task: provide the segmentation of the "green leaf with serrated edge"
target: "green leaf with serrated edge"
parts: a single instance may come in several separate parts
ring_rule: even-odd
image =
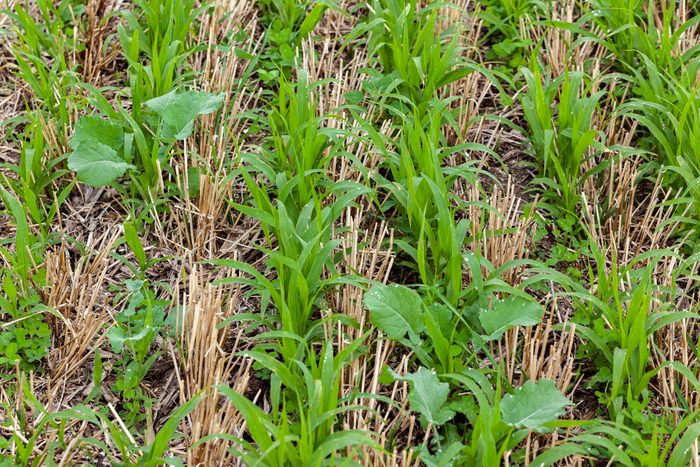
[[[161,138],[183,140],[191,134],[194,126],[194,122],[198,116],[207,114],[217,111],[222,105],[224,98],[224,94],[213,94],[204,92],[190,91],[179,93],[174,91],[148,101],[144,104],[155,112],[162,120],[163,126],[159,134]]]
[[[494,340],[499,338],[508,330],[515,326],[533,326],[540,323],[543,315],[543,309],[541,305],[533,301],[517,296],[512,296],[505,299],[495,301],[490,308],[482,310],[479,317],[482,326],[487,334],[486,340]]]
[[[571,401],[562,394],[551,380],[540,380],[536,383],[529,381],[506,396],[502,400],[500,406],[502,420],[509,425],[516,427],[522,427],[538,431],[547,431],[545,424],[556,420],[565,413],[566,406],[571,405]]]
[[[429,370],[423,367],[414,373],[401,376],[391,370],[390,371],[394,378],[398,380],[408,381],[410,385],[409,398],[409,402],[412,409],[422,415],[427,422],[436,425],[442,425],[451,419],[455,413],[453,410],[446,406],[447,399],[450,391],[449,384],[440,382],[435,372]]]
[[[85,140],[80,143],[68,157],[68,165],[69,169],[77,173],[79,180],[85,184],[97,187],[108,185],[124,174],[128,170],[136,168],[132,165],[127,163],[119,156],[115,150],[110,147],[95,140]]]
[[[373,325],[385,334],[389,339],[402,339],[407,333],[415,338],[423,330],[422,301],[417,292],[404,286],[394,284],[392,285],[376,284],[365,295],[363,301],[365,306],[370,312],[370,319]]]

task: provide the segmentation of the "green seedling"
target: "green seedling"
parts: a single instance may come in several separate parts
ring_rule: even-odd
[[[379,188],[389,194],[381,209],[386,213],[398,211],[397,228],[408,237],[396,241],[399,248],[411,258],[424,284],[441,289],[453,307],[457,304],[462,288],[463,249],[469,224],[467,220],[456,221],[459,202],[450,192],[454,184],[460,179],[475,183],[478,172],[473,161],[454,167],[443,167],[444,160],[449,156],[463,150],[494,152],[478,144],[468,144],[446,148],[441,130],[442,120],[445,110],[444,103],[422,114],[416,106],[411,116],[404,116],[400,136],[392,145],[369,123],[355,116],[384,158],[390,177],[378,173],[372,174]]]
[[[638,260],[633,261],[631,266],[619,268],[614,257],[610,270],[606,265],[606,260],[602,252],[592,245],[594,264],[589,271],[589,279],[595,286],[595,295],[583,293],[576,294],[582,302],[577,313],[577,333],[587,341],[584,350],[595,362],[599,370],[590,383],[605,383],[606,389],[601,395],[612,420],[622,421],[625,415],[631,413],[633,417],[648,405],[650,395],[648,387],[652,378],[658,373],[659,368],[650,368],[651,346],[655,332],[677,321],[694,317],[694,312],[674,311],[668,306],[673,300],[662,306],[656,297],[657,289],[652,280],[652,272],[655,263],[665,252],[658,252],[651,256],[652,262],[637,274],[632,268]]]
[[[678,56],[682,55],[681,42],[684,33],[700,21],[700,15],[696,14],[680,24],[675,24],[678,20],[674,3],[668,4],[656,4],[645,7],[645,2],[641,0],[592,0],[586,18],[600,28],[604,34],[590,37],[594,40],[599,41],[612,52],[621,65],[621,70],[635,70],[643,66],[644,61],[648,60],[661,69],[675,68]],[[684,59],[698,55],[697,48],[688,51]]]
[[[505,66],[501,67],[507,72],[511,70],[516,70],[527,63],[528,52],[535,43],[528,33],[528,28],[546,8],[545,3],[535,0],[485,0],[479,14],[484,22],[486,31],[481,40],[491,46],[487,55],[489,59],[505,62]]]
[[[192,74],[181,72],[187,58],[194,49],[187,41],[197,19],[210,6],[206,3],[197,7],[194,0],[138,0],[134,2],[135,11],[124,11],[122,15],[126,21],[126,25],[119,25],[118,34],[124,55],[129,64],[128,73],[132,105],[131,117],[140,123],[143,104],[150,100],[167,94],[182,86]]]
[[[564,213],[574,213],[580,200],[581,185],[595,168],[585,173],[582,169],[585,162],[604,150],[601,135],[595,129],[593,125],[599,107],[599,103],[604,91],[592,93],[584,75],[578,72],[565,74],[552,80],[548,76],[543,76],[540,66],[533,62],[530,68],[522,68],[521,71],[527,84],[527,91],[520,95],[533,153],[536,158],[540,176],[535,180],[545,186],[544,198]]]
[[[154,467],[162,465],[172,465],[176,460],[166,456],[170,443],[181,437],[177,430],[180,423],[194,409],[201,398],[200,393],[173,411],[151,441],[144,445],[134,444],[134,437],[121,425],[105,414],[86,405],[80,404],[62,411],[50,412],[36,399],[25,379],[21,379],[18,383],[18,390],[22,391],[25,403],[17,408],[2,406],[6,413],[11,414],[8,426],[2,426],[12,433],[9,439],[8,447],[12,447],[12,457],[5,457],[0,453],[0,462],[9,467],[22,466],[59,465],[57,460],[98,463],[108,459],[111,465],[117,465],[127,467]],[[92,427],[100,436],[86,436],[74,442],[70,442],[70,430],[76,421]],[[2,443],[4,439],[0,437],[0,451],[5,449]]]
[[[438,23],[441,19],[439,12],[440,7],[449,5],[434,1],[421,10],[416,0],[376,0],[371,3],[370,14],[365,22],[358,25],[349,37],[353,38],[367,35],[369,52],[381,66],[381,71],[369,70],[371,78],[366,84],[367,90],[377,95],[380,102],[387,101],[405,113],[407,103],[417,106],[420,112],[427,110],[430,103],[438,97],[439,90],[475,71],[485,74],[492,82],[497,83],[493,75],[486,69],[465,61],[460,56],[460,31],[449,30],[438,34]]]
[[[301,69],[297,72],[298,80],[292,84],[281,78],[277,95],[268,114],[268,118],[271,134],[261,154],[244,154],[241,159],[267,178],[275,189],[276,198],[285,205],[292,219],[296,219],[302,208],[315,199],[323,199],[318,196],[328,189],[328,167],[331,160],[341,155],[344,139],[339,132],[326,127],[324,118],[320,115],[315,101],[318,84],[310,83],[307,73]]]
[[[163,258],[148,260],[145,250],[134,225],[130,222],[124,222],[124,240],[136,259],[137,267],[131,267],[135,277],[124,281],[125,291],[116,297],[115,302],[125,302],[124,308],[115,315],[115,324],[107,333],[112,351],[119,355],[116,365],[120,368],[114,386],[115,392],[122,395],[126,419],[131,426],[135,425],[144,419],[143,409],[150,406],[151,402],[141,388],[141,382],[160,355],[158,350],[152,350],[158,337],[166,335],[166,311],[171,302],[157,298],[156,284],[152,284],[146,277],[147,270]],[[126,258],[115,254],[118,258],[128,264]]]
[[[60,316],[57,312],[44,305],[41,298],[46,282],[45,269],[35,267],[43,254],[45,244],[31,233],[26,213],[19,200],[0,184],[0,195],[5,206],[14,220],[16,227],[14,242],[14,251],[0,247],[0,253],[3,263],[0,273],[2,288],[0,295],[0,313],[3,317],[3,323],[0,327],[0,368],[11,369],[17,361],[22,369],[31,369],[45,356],[50,344],[51,331],[44,318],[44,314],[48,313]]]
[[[339,275],[335,265],[335,251],[340,241],[330,239],[332,224],[363,190],[354,186],[357,191],[339,193],[338,200],[330,206],[321,208],[312,201],[302,211],[297,220],[291,219],[285,206],[279,202],[272,204],[269,199],[255,204],[261,207],[237,206],[239,210],[261,220],[270,247],[274,238],[277,246],[275,250],[261,247],[262,251],[269,255],[268,268],[275,273],[276,278],[270,279],[245,263],[218,259],[215,264],[233,268],[249,275],[251,279],[235,278],[221,282],[237,282],[249,285],[263,300],[263,311],[269,301],[274,306],[281,330],[293,336],[304,336],[311,326],[313,314],[323,305],[325,293],[340,285],[352,282],[352,278]],[[295,338],[282,337],[284,355],[288,358],[296,355],[298,344]],[[253,186],[254,195],[266,196],[259,187]]]
[[[322,19],[326,10],[330,8],[344,14],[346,13],[332,0],[258,0],[257,2],[263,15],[263,21],[267,26],[266,47],[257,72],[263,82],[268,83],[283,82],[291,78],[291,73],[297,65],[297,55],[302,43]]]
[[[349,364],[362,342],[359,338],[334,356],[332,343],[325,343],[318,350],[304,343],[305,351],[300,358],[287,365],[262,352],[249,352],[245,354],[269,368],[274,377],[272,383],[272,410],[267,414],[246,398],[228,387],[220,386],[219,390],[231,400],[245,420],[252,441],[225,435],[216,435],[215,438],[227,438],[237,444],[233,451],[247,463],[268,466],[286,465],[295,466],[318,466],[343,460],[348,449],[357,457],[363,447],[379,448],[378,444],[368,433],[357,430],[334,430],[340,416],[356,407],[347,403],[353,398],[340,398],[340,377],[343,367]]]
[[[71,152],[68,157],[68,168],[77,173],[79,181],[92,186],[113,186],[122,192],[120,185],[116,183],[119,178],[128,173],[132,183],[132,192],[140,193],[146,201],[162,179],[162,170],[168,170],[171,153],[177,142],[185,139],[192,133],[195,121],[199,116],[217,111],[223,103],[223,96],[194,91],[180,92],[173,92],[148,101],[144,105],[150,112],[143,126],[132,119],[124,111],[120,114],[122,118],[105,119],[99,116],[82,117],[79,121],[70,142]]]
[[[365,294],[364,301],[372,324],[388,338],[402,343],[413,350],[422,364],[428,367],[437,369],[441,374],[459,371],[465,367],[473,357],[473,352],[467,346],[470,339],[475,339],[474,346],[481,347],[481,342],[499,339],[507,331],[516,326],[533,326],[541,323],[543,308],[523,292],[506,286],[498,280],[490,279],[480,286],[483,299],[473,302],[462,311],[443,303],[426,301],[415,291],[404,286],[395,284],[390,285],[376,284]],[[486,299],[497,290],[504,291],[509,289],[513,292],[506,299]]]
[[[616,464],[627,467],[642,465],[653,467],[680,467],[689,465],[693,458],[693,447],[700,435],[700,425],[697,413],[692,413],[682,418],[677,424],[666,426],[656,423],[651,437],[621,423],[598,421],[591,422],[585,429],[584,433],[576,436],[564,443],[550,449],[533,460],[532,465],[554,465],[560,460],[573,455],[594,456],[614,460]]]
[[[700,219],[700,112],[700,86],[696,81],[697,74],[700,69],[700,58],[693,59],[684,64],[673,74],[659,67],[647,58],[643,57],[643,67],[634,73],[632,80],[638,98],[632,99],[619,108],[621,113],[638,121],[648,132],[648,136],[642,140],[643,144],[658,156],[659,162],[664,165],[666,178],[672,186],[685,188],[686,199],[676,200],[682,209],[686,203],[692,206],[691,212],[695,219]]]
[[[318,114],[312,95],[313,86],[306,82],[305,74],[299,71],[301,80],[294,85],[282,81],[279,91],[279,97],[269,114],[272,134],[262,154],[243,155],[242,159],[249,164],[241,167],[233,175],[242,177],[251,196],[248,204],[232,203],[238,211],[260,222],[266,245],[259,248],[270,257],[266,267],[274,274],[274,279],[270,279],[248,265],[239,262],[217,261],[219,265],[232,267],[250,275],[252,279],[235,278],[234,281],[243,281],[262,297],[265,306],[270,300],[276,309],[282,331],[295,336],[304,336],[310,327],[312,314],[322,306],[325,292],[350,280],[337,274],[335,254],[340,242],[332,238],[334,224],[345,210],[359,197],[369,193],[369,189],[355,182],[329,180],[326,172],[330,158],[343,156],[341,149],[343,142],[336,133],[323,128],[324,121]],[[296,355],[297,341],[285,337],[283,347],[286,359]]]
[[[53,158],[48,149],[43,134],[43,125],[38,113],[34,112],[29,115],[29,123],[26,127],[23,137],[16,142],[21,149],[19,164],[8,164],[7,166],[18,178],[5,177],[4,181],[18,197],[26,208],[30,219],[38,226],[41,232],[41,239],[48,244],[51,234],[51,225],[60,208],[68,197],[74,185],[71,183],[54,193],[54,188],[60,187],[59,181],[68,171],[60,167],[65,163],[66,156]]]
[[[509,394],[502,397],[500,383],[494,390],[492,382],[480,371],[466,369],[458,373],[445,375],[445,383],[434,373],[422,367],[415,372],[404,376],[391,372],[394,378],[409,382],[409,402],[412,409],[420,414],[422,422],[434,432],[431,444],[423,444],[419,449],[422,461],[429,466],[438,466],[453,462],[467,465],[502,466],[505,453],[516,447],[530,431],[541,432],[551,431],[550,425],[565,413],[565,408],[572,404],[549,380],[529,381]],[[447,423],[457,415],[466,417],[470,429],[465,433],[454,433],[455,426]],[[460,390],[460,397],[450,398],[450,382]],[[444,428],[445,436],[440,433]]]
[[[16,76],[27,84],[40,108],[56,125],[58,135],[67,139],[67,134],[71,121],[70,115],[78,104],[71,98],[73,88],[79,81],[76,70],[70,67],[68,61],[70,55],[80,53],[84,45],[75,40],[76,31],[81,26],[78,22],[85,11],[85,7],[66,0],[56,2],[49,0],[38,0],[38,17],[33,15],[18,2],[14,3],[14,11],[8,13],[14,27],[15,40],[11,41],[11,50],[17,65]]]

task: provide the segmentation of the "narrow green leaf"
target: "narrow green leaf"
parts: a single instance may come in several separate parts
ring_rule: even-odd
[[[142,271],[144,271],[146,267],[147,259],[144,248],[133,223],[127,220],[124,224],[124,236],[126,241],[136,258]]]

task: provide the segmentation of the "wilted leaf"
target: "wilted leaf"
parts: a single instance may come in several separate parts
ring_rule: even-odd
[[[77,173],[79,180],[84,183],[96,187],[108,185],[121,176],[129,169],[134,169],[134,166],[125,162],[117,153],[114,149],[95,140],[88,139],[79,143],[75,149],[68,157],[68,165],[69,169]]]
[[[408,381],[410,385],[409,402],[412,409],[422,415],[426,421],[435,425],[440,425],[445,423],[453,417],[455,412],[445,405],[449,394],[449,384],[440,382],[436,374],[428,369],[422,367],[414,373],[402,376],[392,372],[395,378],[401,380]]]
[[[179,93],[174,91],[148,101],[144,104],[151,109],[162,119],[163,125],[160,135],[162,138],[184,140],[192,133],[195,119],[199,116],[217,111],[222,105],[224,98],[224,94],[213,94],[204,92],[190,91]]]
[[[415,336],[423,330],[422,301],[417,292],[404,286],[377,284],[364,295],[364,305],[370,312],[370,319],[373,325],[385,334],[389,339],[401,339],[408,333]]]
[[[506,395],[503,399],[500,406],[502,420],[509,425],[517,427],[523,427],[539,431],[547,431],[545,424],[556,420],[565,413],[565,407],[572,403],[556,387],[552,380],[540,380],[536,383],[528,381],[522,386],[518,388],[511,394]]]
[[[500,338],[505,331],[515,326],[533,326],[539,324],[542,318],[543,313],[543,309],[541,305],[533,301],[517,296],[511,296],[505,299],[495,301],[490,309],[482,310],[479,316],[479,319],[488,336],[485,340],[492,340]]]

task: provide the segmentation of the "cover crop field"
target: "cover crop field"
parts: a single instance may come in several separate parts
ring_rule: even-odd
[[[371,0],[0,0],[0,466],[428,466],[700,466],[700,2],[689,0]]]

